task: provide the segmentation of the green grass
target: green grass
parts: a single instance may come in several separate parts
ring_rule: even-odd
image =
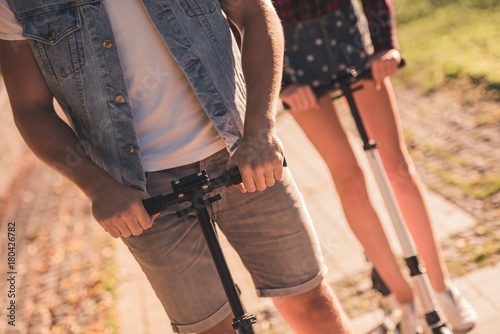
[[[440,167],[435,168],[431,167],[431,170],[442,179],[445,183],[459,187],[463,194],[479,200],[486,200],[499,191],[500,191],[500,176],[493,174],[473,174],[465,176]]]
[[[457,83],[474,86],[483,85],[489,98],[500,98],[500,0],[394,0],[398,36],[402,54],[407,60],[408,67],[398,75],[398,79],[407,84],[420,86],[426,91],[436,90],[450,83]]]

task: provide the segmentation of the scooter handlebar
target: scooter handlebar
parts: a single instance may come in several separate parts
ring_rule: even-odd
[[[172,194],[154,196],[147,199],[143,200],[143,205],[150,216],[161,212],[171,205],[188,201],[194,198],[198,194],[203,195],[221,187],[228,187],[242,183],[242,178],[239,170],[237,166],[235,166],[221,173],[221,175],[212,179],[209,179],[200,175],[200,182],[191,188],[183,189],[186,191],[179,191],[171,193]],[[283,167],[287,167],[286,159],[283,159]]]
[[[372,79],[372,74],[371,67],[365,69],[360,71],[353,67],[345,69],[345,71],[332,75],[331,80],[331,84],[333,88],[337,88],[339,84],[343,84],[345,83],[352,84],[359,80],[364,79]],[[401,58],[399,65],[398,63],[398,68],[403,68],[406,64],[404,58]]]
[[[342,84],[353,84],[359,80],[364,79],[372,79],[371,67],[365,69],[360,71],[353,67],[349,67],[342,72],[335,74],[331,76],[331,82],[330,86],[331,90],[338,88]],[[398,68],[401,68],[407,65],[403,57],[398,65]],[[289,110],[290,106],[282,101],[285,110]]]
[[[143,200],[143,205],[150,216],[159,213],[174,204],[191,200],[196,193],[202,194],[207,193],[215,189],[225,186],[227,187],[241,183],[242,181],[241,175],[237,166],[235,166],[224,172],[219,176],[210,180],[207,179],[206,183],[198,188],[193,188],[186,192],[176,192],[165,195],[159,195]]]

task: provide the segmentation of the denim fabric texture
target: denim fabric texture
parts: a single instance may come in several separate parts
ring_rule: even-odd
[[[356,4],[348,3],[337,10],[315,19],[308,20],[293,24],[284,24],[285,42],[286,46],[284,75],[288,77],[286,82],[310,86],[317,95],[321,96],[330,90],[331,76],[353,66],[359,69],[364,69],[366,65],[373,48],[370,43],[366,23],[361,17],[360,9]]]
[[[129,96],[111,26],[103,2],[99,0],[8,0],[9,5],[23,28],[23,35],[27,38],[50,90],[66,114],[80,141],[80,148],[75,152],[68,148],[68,160],[58,168],[71,169],[79,160],[79,156],[87,154],[118,181],[145,191],[145,179]],[[231,32],[217,0],[142,0],[151,19],[174,57],[183,70],[207,114],[224,141],[229,152],[233,152],[241,141],[246,95],[238,47]]]

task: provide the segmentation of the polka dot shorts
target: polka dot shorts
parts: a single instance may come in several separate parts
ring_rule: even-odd
[[[285,43],[286,47],[285,58],[285,74],[291,83],[296,83],[311,86],[318,96],[325,94],[329,89],[330,79],[332,75],[353,66],[359,69],[364,69],[373,50],[364,17],[361,19],[359,8],[350,4],[340,8],[333,12],[318,18],[301,22],[296,24],[284,24]]]

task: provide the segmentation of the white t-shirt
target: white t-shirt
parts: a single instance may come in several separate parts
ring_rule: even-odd
[[[179,166],[199,161],[226,147],[210,121],[193,91],[187,79],[164,43],[140,0],[106,0],[105,5],[113,30],[128,89],[134,116],[134,121],[141,151],[141,157],[145,171],[155,171]],[[0,39],[9,40],[23,40],[22,28],[11,12],[5,0],[0,0]]]

